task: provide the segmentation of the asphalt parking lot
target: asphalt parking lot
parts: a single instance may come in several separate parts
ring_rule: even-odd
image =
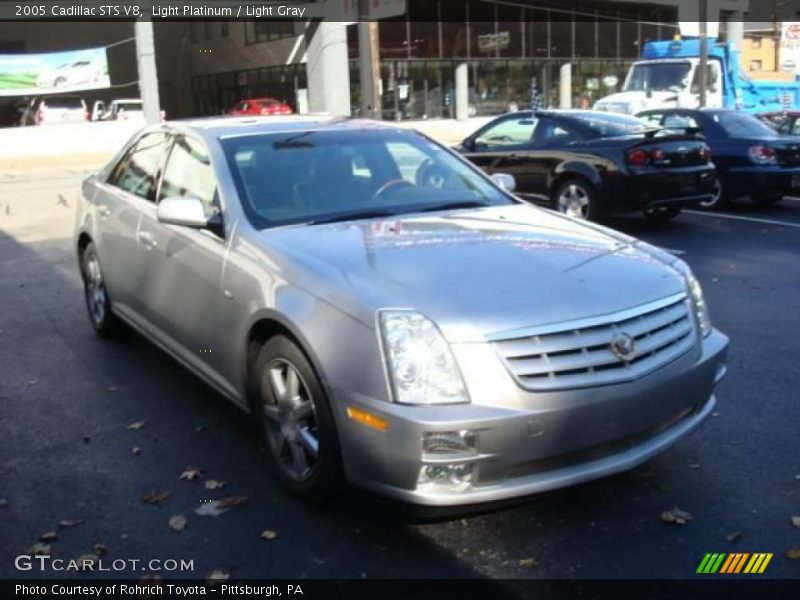
[[[201,577],[218,568],[235,579],[262,577],[303,578],[468,577],[577,578],[691,578],[706,552],[774,552],[765,577],[800,578],[800,561],[786,558],[786,551],[800,547],[800,529],[790,522],[800,511],[800,201],[789,198],[769,210],[741,208],[722,214],[688,213],[659,229],[634,218],[616,223],[619,228],[682,256],[703,283],[715,325],[731,337],[729,374],[718,390],[718,410],[701,428],[656,459],[632,472],[538,497],[486,513],[424,521],[378,503],[346,498],[325,509],[308,508],[287,497],[268,468],[246,416],[141,338],[108,343],[95,336],[86,318],[71,237],[80,169],[0,174],[0,532],[0,578],[20,576],[13,558],[28,551],[44,533],[52,557],[73,558],[95,551],[112,559],[193,559],[193,572],[161,573],[164,577]],[[199,516],[195,511],[207,501],[226,497],[247,498],[220,516]],[[693,517],[684,525],[662,523],[660,513],[677,507]],[[168,492],[161,506],[143,502],[143,494]],[[181,533],[168,524],[174,514],[187,518]],[[199,478],[179,478],[188,466],[202,470]],[[226,482],[223,488],[207,490],[206,481]],[[139,569],[118,574],[139,578]]]

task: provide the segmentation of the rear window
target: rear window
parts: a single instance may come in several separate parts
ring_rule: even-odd
[[[723,111],[712,114],[712,119],[721,126],[726,133],[733,137],[744,137],[775,136],[775,131],[767,125],[758,119],[750,115],[743,113],[731,111]]]
[[[79,97],[64,96],[62,97],[50,97],[43,99],[43,104],[49,108],[66,109],[80,109],[84,108],[83,100]]]
[[[571,117],[584,131],[587,137],[593,138],[616,137],[636,134],[652,128],[639,119],[620,115],[587,112]]]

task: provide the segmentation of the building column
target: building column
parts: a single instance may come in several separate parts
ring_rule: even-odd
[[[458,120],[466,120],[469,116],[468,78],[468,63],[459,63],[455,69],[455,87],[454,94],[455,118]]]
[[[566,63],[560,67],[559,80],[559,107],[563,109],[567,109],[572,107],[572,67],[571,63]]]
[[[744,34],[743,21],[742,13],[738,12],[733,12],[726,18],[726,41],[734,44],[734,46],[737,51],[741,51]]]
[[[323,112],[340,116],[349,116],[351,112],[350,87],[346,23],[322,21],[313,23],[308,28],[305,35],[307,51],[306,60],[306,69],[308,85],[308,102],[310,112]]]

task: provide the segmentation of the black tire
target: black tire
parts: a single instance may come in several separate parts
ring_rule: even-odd
[[[90,321],[95,330],[101,337],[110,338],[119,336],[124,331],[124,325],[114,313],[112,304],[105,285],[95,245],[90,242],[83,250],[80,256],[81,273],[84,287],[84,296]]]
[[[652,223],[661,224],[669,222],[678,216],[681,212],[681,207],[671,207],[667,206],[665,207],[656,207],[645,209],[644,214],[645,218]]]
[[[727,187],[719,176],[715,176],[715,192],[712,198],[706,201],[700,202],[697,205],[700,210],[705,210],[709,211],[725,209],[729,203],[729,197]]]
[[[605,216],[598,205],[596,189],[587,181],[578,177],[574,177],[563,180],[555,190],[552,197],[553,207],[557,211],[570,216],[596,222],[601,221]]]
[[[304,353],[293,341],[281,334],[270,339],[260,348],[251,373],[251,409],[257,429],[284,486],[298,499],[311,504],[327,503],[340,489],[343,481],[340,447],[331,408],[318,377]],[[298,378],[296,394],[286,393],[291,387],[289,369],[293,370]],[[312,439],[316,440],[316,455],[312,451]]]
[[[783,199],[783,194],[777,194],[779,195],[771,194],[773,195],[753,196],[752,199],[756,206],[766,208],[775,205]]]

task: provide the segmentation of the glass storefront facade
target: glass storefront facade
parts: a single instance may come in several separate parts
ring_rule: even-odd
[[[454,118],[454,77],[456,65],[467,62],[469,113],[474,116],[493,115],[530,106],[533,82],[544,106],[558,106],[560,68],[568,62],[572,69],[572,107],[590,107],[598,98],[619,90],[631,62],[638,57],[646,40],[671,39],[677,32],[677,8],[606,0],[512,0],[496,3],[479,0],[407,0],[407,14],[379,22],[382,117],[388,119]],[[196,114],[219,114],[241,98],[263,96],[274,97],[296,107],[296,90],[306,88],[305,65],[291,64],[193,77],[192,88]],[[360,102],[357,24],[347,27],[352,113],[358,115]],[[278,31],[272,23],[257,29],[253,23],[246,23],[246,44],[263,43],[289,35],[288,24]]]

